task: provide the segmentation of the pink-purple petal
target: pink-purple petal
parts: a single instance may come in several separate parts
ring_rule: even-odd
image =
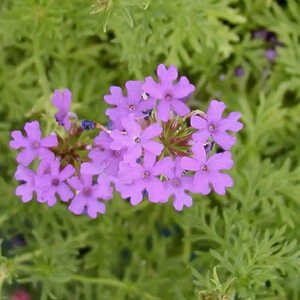
[[[207,129],[207,120],[204,119],[204,118],[197,116],[192,116],[191,119],[191,125],[192,127],[197,129],[200,130]]]
[[[239,131],[243,128],[243,124],[237,120],[239,120],[242,114],[239,112],[231,112],[226,118],[222,119],[222,121],[220,125],[220,129],[224,131],[227,130],[234,132],[238,132]]]
[[[174,161],[170,158],[172,157],[164,157],[164,158],[158,161],[153,168],[153,170],[152,171],[154,175],[158,175],[162,174],[168,177],[171,176],[172,176],[174,164]]]
[[[201,193],[201,194],[205,195],[209,194],[211,190],[209,184],[209,179],[207,174],[200,171],[195,174],[193,183],[192,188],[192,192],[197,193]]]
[[[34,121],[30,122],[27,122],[24,127],[24,129],[28,137],[32,140],[36,141],[40,141],[41,137],[41,133],[40,126],[38,121]]]
[[[149,76],[145,78],[145,82],[143,85],[143,90],[147,93],[152,97],[155,99],[161,99],[162,97],[162,93],[159,84],[155,82],[151,76]]]
[[[198,142],[192,145],[192,152],[193,152],[195,157],[199,162],[204,163],[206,162],[206,152],[204,147],[202,143]]]
[[[41,146],[46,147],[57,147],[58,143],[58,141],[56,135],[51,135],[46,137],[41,140]]]
[[[84,210],[85,204],[85,200],[80,196],[82,195],[77,195],[72,201],[69,207],[68,206],[69,211],[70,211],[75,214],[78,215],[82,214]]]
[[[111,94],[103,96],[106,103],[113,105],[119,105],[122,101],[124,97],[123,96],[122,89],[120,87],[116,86],[112,86],[111,88],[110,86],[110,92]]]
[[[220,153],[218,153],[213,155],[208,159],[207,164],[209,170],[218,170],[227,169],[227,170],[232,168],[234,163],[231,156],[231,152],[227,151]]]
[[[16,159],[18,163],[25,165],[23,166],[28,166],[35,158],[37,155],[37,151],[32,149],[27,148],[25,149],[24,149],[18,154]]]
[[[190,110],[181,100],[173,99],[173,102],[172,100],[171,104],[173,108],[177,114],[177,115],[182,116],[183,116],[187,115],[190,111]]]
[[[26,147],[28,143],[27,144],[27,139],[23,136],[22,132],[18,130],[16,130],[11,132],[11,137],[12,135],[13,140],[11,140],[9,144],[11,148],[16,149],[23,148],[21,147]]]
[[[150,139],[159,136],[162,132],[162,127],[157,123],[153,123],[145,129],[144,130],[141,136],[144,139]]]
[[[207,112],[207,120],[209,121],[213,121],[215,122],[220,120],[224,111],[226,107],[224,103],[220,101],[214,100],[212,100],[209,105]]]
[[[183,76],[181,76],[177,84],[175,84],[173,88],[174,94],[174,95],[177,99],[181,99],[191,95],[195,90],[195,86],[191,84],[190,83],[187,77]]]
[[[128,103],[138,104],[141,100],[142,94],[143,93],[142,86],[142,82],[137,80],[138,81],[127,81],[125,85],[127,91]]]
[[[162,64],[160,64],[157,69],[157,75],[160,81],[163,82],[172,82],[177,79],[178,75],[178,73],[177,68],[173,65],[172,65],[168,68],[166,68],[166,66]]]
[[[212,135],[214,141],[219,145],[225,150],[230,150],[230,149],[234,144],[235,146],[236,141],[236,137],[230,135],[225,132],[217,132]]]
[[[169,118],[170,112],[170,105],[167,101],[163,100],[161,100],[158,105],[157,110],[157,119],[163,121],[163,122],[167,122]]]
[[[186,170],[197,171],[200,169],[200,165],[199,161],[193,158],[187,157],[183,157],[181,161],[181,167]]]
[[[164,148],[164,146],[162,144],[155,141],[149,140],[149,141],[143,144],[143,147],[148,151],[156,155],[160,155],[162,151]]]
[[[101,202],[96,200],[92,200],[92,204],[91,202],[87,207],[87,212],[88,216],[89,216],[94,219],[97,217],[98,213],[103,214],[104,214],[106,210],[105,205]]]
[[[70,188],[69,188],[67,184],[63,183],[61,183],[57,188],[57,193],[58,193],[60,197],[63,202],[67,202],[69,200],[73,197],[73,193]]]
[[[72,187],[76,190],[79,191],[83,188],[83,184],[77,176],[73,176],[72,178],[68,179],[68,182],[71,186]]]
[[[211,175],[211,179],[210,179],[212,186],[216,193],[220,195],[224,195],[226,192],[226,188],[228,187],[232,187],[233,185],[233,181],[231,177],[227,174],[225,174],[216,172]]]

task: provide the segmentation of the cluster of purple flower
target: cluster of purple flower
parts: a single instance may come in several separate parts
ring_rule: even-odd
[[[125,84],[126,96],[120,87],[112,86],[108,95],[104,96],[104,101],[113,106],[105,111],[110,120],[110,127],[108,128],[96,122],[85,120],[79,122],[75,114],[70,112],[71,92],[66,89],[62,91],[55,90],[52,101],[58,111],[55,116],[57,123],[65,128],[64,136],[54,133],[42,139],[39,123],[36,121],[25,123],[26,137],[19,131],[13,131],[10,146],[14,149],[24,148],[17,156],[18,167],[14,178],[24,182],[16,188],[16,195],[20,196],[23,202],[29,202],[35,194],[38,202],[45,202],[50,206],[55,205],[58,195],[63,202],[70,201],[69,210],[75,214],[85,213],[92,218],[96,218],[99,213],[103,214],[105,210],[104,200],[113,199],[113,186],[123,199],[130,199],[131,205],[137,205],[145,198],[154,203],[165,203],[172,197],[174,208],[179,211],[185,206],[190,207],[192,203],[191,193],[209,194],[212,188],[217,194],[224,195],[227,188],[233,185],[232,177],[220,171],[231,169],[233,165],[230,149],[236,143],[236,138],[228,133],[237,132],[244,126],[239,121],[240,113],[232,112],[226,117],[221,117],[226,105],[222,102],[212,99],[206,113],[198,110],[191,111],[184,102],[196,89],[185,76],[178,79],[176,66],[165,67],[162,63],[157,69],[158,83],[151,77],[146,77],[144,82],[138,81],[129,81]],[[88,143],[81,140],[82,134],[86,129],[97,136]],[[218,153],[214,145],[219,145]],[[36,169],[28,167],[37,165]]]

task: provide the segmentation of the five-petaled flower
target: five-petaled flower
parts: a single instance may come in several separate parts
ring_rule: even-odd
[[[195,172],[193,183],[193,192],[200,193],[205,195],[209,194],[211,190],[210,187],[211,184],[216,193],[224,196],[226,187],[230,187],[233,186],[233,182],[232,178],[228,175],[220,172],[222,170],[226,170],[231,169],[233,165],[233,161],[231,157],[231,153],[227,151],[220,153],[215,154],[208,158],[207,157],[206,152],[203,146],[199,143],[193,145],[192,150],[195,158],[189,157],[183,157],[181,161],[181,167],[186,170],[196,171]]]
[[[237,132],[243,128],[243,124],[237,120],[242,116],[239,112],[231,112],[226,118],[222,118],[222,114],[226,107],[224,103],[216,100],[212,100],[209,106],[208,110],[206,114],[206,119],[199,116],[192,116],[191,121],[191,126],[199,130],[193,134],[193,139],[200,142],[205,143],[210,137],[219,145],[225,150],[229,150],[236,142],[235,136],[229,135],[227,131]]]
[[[156,83],[152,77],[146,77],[145,82],[143,86],[143,90],[147,93],[153,98],[159,101],[157,108],[157,118],[165,122],[169,121],[171,107],[175,113],[180,116],[184,116],[191,111],[181,99],[191,95],[195,90],[194,85],[190,84],[188,79],[184,76],[180,77],[179,81],[174,84],[173,82],[178,78],[178,72],[176,67],[172,65],[167,69],[163,64],[160,64],[157,69],[157,75],[159,79],[159,83]]]
[[[27,167],[37,156],[40,156],[41,150],[56,147],[58,143],[56,135],[50,135],[44,138],[41,138],[41,132],[39,122],[35,121],[25,123],[24,129],[28,137],[23,136],[22,131],[12,131],[10,135],[14,138],[10,142],[10,147],[14,149],[24,148],[16,157],[17,162]]]

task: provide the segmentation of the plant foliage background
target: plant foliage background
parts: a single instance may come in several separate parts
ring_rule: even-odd
[[[0,0],[0,233],[2,241],[0,264],[0,282],[2,299],[9,299],[20,287],[34,299],[77,299],[156,300],[300,299],[299,269],[300,265],[300,109],[300,3],[295,0],[283,1],[265,0],[98,0]],[[103,95],[107,93],[110,85],[123,85],[128,80],[141,79],[147,75],[153,75],[158,63],[175,64],[198,88],[189,105],[206,110],[208,101],[215,96],[223,100],[230,110],[241,111],[244,128],[233,151],[235,166],[231,172],[236,184],[223,198],[216,195],[195,197],[193,207],[181,213],[174,211],[171,204],[155,205],[147,203],[134,207],[116,197],[107,204],[107,214],[93,221],[85,216],[74,216],[60,203],[52,208],[32,202],[25,205],[14,194],[15,153],[8,148],[9,131],[23,128],[24,121],[39,119],[44,126],[45,133],[49,133],[55,125],[54,112],[50,99],[53,89],[70,88],[73,93],[73,107],[79,117],[105,122]],[[281,43],[276,49],[277,57],[273,63],[266,58],[265,51],[270,45],[265,40],[252,37],[254,31],[262,28],[274,32]],[[243,67],[244,76],[234,76],[237,66]]]

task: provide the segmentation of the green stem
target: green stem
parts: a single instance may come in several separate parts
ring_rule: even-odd
[[[44,95],[49,95],[50,93],[50,89],[49,84],[44,66],[42,61],[40,55],[39,45],[37,41],[35,41],[33,46],[34,54],[34,60],[36,67],[39,79],[39,82],[42,88]]]
[[[191,235],[190,228],[185,227],[184,230],[184,241],[183,258],[183,262],[187,264],[188,263],[190,259],[191,247],[191,238],[190,240]]]
[[[132,286],[128,286],[128,285],[120,281],[115,279],[101,278],[94,278],[86,277],[79,275],[74,275],[70,278],[74,281],[79,281],[85,283],[96,284],[105,285],[109,286],[128,290],[133,292],[144,297],[144,299],[154,300],[158,300],[160,299],[146,292],[140,290]]]

